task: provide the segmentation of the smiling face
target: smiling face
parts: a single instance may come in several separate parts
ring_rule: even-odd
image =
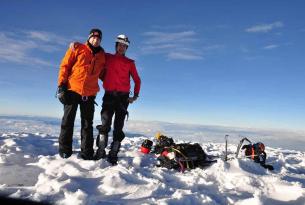
[[[118,41],[116,48],[116,52],[121,55],[125,55],[126,49],[127,51],[128,46],[122,43],[119,43]]]
[[[88,39],[90,40],[88,40],[90,44],[94,47],[96,47],[100,46],[101,40],[100,36],[98,32],[97,32],[93,33],[93,35]]]

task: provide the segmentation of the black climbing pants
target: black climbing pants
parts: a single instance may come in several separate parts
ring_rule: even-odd
[[[89,156],[93,155],[94,152],[93,147],[94,138],[93,137],[93,122],[95,107],[94,108],[95,100],[95,96],[83,97],[76,93],[71,91],[67,91],[66,96],[67,94],[67,102],[64,106],[64,114],[62,120],[61,127],[61,131],[59,137],[59,152],[72,153],[72,147],[73,135],[74,123],[78,107],[80,105],[81,129],[81,151],[84,155]]]
[[[111,127],[113,115],[115,115],[114,119],[113,130],[113,141],[117,141],[121,142],[125,137],[123,130],[125,118],[128,113],[127,109],[129,104],[128,100],[129,94],[130,93],[122,92],[108,92],[106,91],[103,97],[103,101],[101,113],[101,117],[102,125],[100,131],[101,134],[108,135],[111,129]]]

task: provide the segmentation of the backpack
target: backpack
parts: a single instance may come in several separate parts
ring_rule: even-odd
[[[252,159],[253,160],[258,163],[265,163],[266,159],[265,147],[263,143],[259,142],[258,143],[245,145],[241,148],[245,150],[245,156]]]
[[[207,156],[201,146],[197,143],[193,144],[187,143],[175,144],[172,138],[169,138],[163,135],[158,137],[158,142],[155,146],[153,152],[158,155],[158,162],[157,166],[161,167],[165,167],[169,169],[173,169],[178,170],[182,172],[186,169],[194,169],[198,167],[202,168],[207,165],[209,165],[212,161],[207,161]]]
[[[174,169],[178,170],[182,172],[186,169],[194,169],[198,167],[203,168],[206,164],[207,155],[206,154],[202,148],[198,143],[194,144],[184,143],[182,144],[176,144],[169,147],[164,148],[160,155],[157,159],[159,163],[158,166],[165,167],[169,169]]]
[[[259,163],[263,167],[270,170],[274,170],[274,168],[272,165],[264,163],[266,162],[267,155],[265,151],[265,146],[263,143],[259,142],[258,143],[252,144],[251,143],[247,145],[243,145],[242,148],[243,149],[245,150],[245,156],[255,161],[253,162]]]
[[[157,143],[154,148],[153,153],[158,154],[160,154],[163,150],[165,147],[169,147],[175,145],[175,144],[172,138],[167,137],[163,135],[162,135],[158,137],[157,142]]]

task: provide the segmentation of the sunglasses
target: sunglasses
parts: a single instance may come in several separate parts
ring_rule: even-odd
[[[89,38],[94,37],[98,37],[96,38],[102,39],[102,36],[98,33],[94,33],[90,35],[89,34]]]

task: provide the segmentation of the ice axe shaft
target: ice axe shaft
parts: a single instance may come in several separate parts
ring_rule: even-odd
[[[228,139],[229,135],[225,135],[225,161],[229,160],[228,159],[227,154],[228,156],[227,147],[228,143]]]

